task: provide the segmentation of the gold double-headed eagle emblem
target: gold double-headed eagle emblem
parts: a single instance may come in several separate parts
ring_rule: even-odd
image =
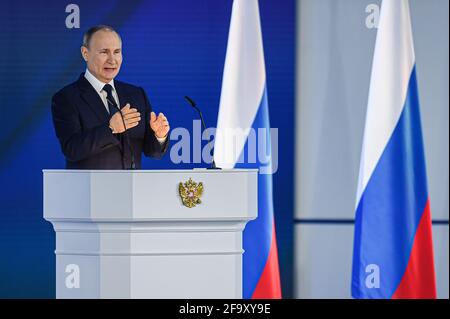
[[[201,182],[199,183],[194,182],[190,177],[189,180],[183,184],[181,181],[179,184],[179,194],[182,200],[183,205],[189,208],[192,208],[201,203],[201,202],[200,198],[203,193],[203,185]]]

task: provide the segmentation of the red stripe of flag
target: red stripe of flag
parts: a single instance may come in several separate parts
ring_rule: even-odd
[[[277,245],[276,240],[275,224],[273,222],[272,232],[272,236],[271,245],[267,261],[261,276],[253,294],[252,299],[282,299],[280,280],[278,261]]]
[[[404,275],[397,289],[392,297],[394,299],[435,299],[437,295],[436,291],[433,250],[429,247],[433,247],[432,242],[432,234],[430,204],[429,198],[423,213],[415,236],[410,258]]]

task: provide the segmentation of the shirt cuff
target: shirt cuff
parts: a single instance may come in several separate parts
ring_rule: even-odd
[[[156,137],[156,134],[155,136],[156,138],[161,145],[163,145],[165,142],[168,136],[161,138]]]

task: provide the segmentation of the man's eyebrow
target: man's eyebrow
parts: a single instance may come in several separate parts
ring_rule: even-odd
[[[99,51],[108,51],[111,49],[106,48],[103,48],[99,49]],[[113,49],[113,51],[119,51],[122,49],[120,48],[115,48],[117,49]]]

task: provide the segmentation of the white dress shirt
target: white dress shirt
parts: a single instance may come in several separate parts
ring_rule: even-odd
[[[106,84],[110,84],[112,87],[112,93],[113,97],[115,100],[116,104],[120,107],[119,99],[114,85],[114,80],[112,80],[108,83],[104,83],[99,80],[87,69],[86,69],[85,73],[85,77],[93,87],[95,90],[99,95],[108,113],[109,113],[109,106],[107,102],[107,93],[103,88]],[[155,134],[155,136],[161,145],[162,144],[166,141],[167,137],[163,138],[158,138]]]
[[[99,95],[102,100],[105,107],[109,114],[109,107],[107,101],[107,93],[103,88],[106,84],[110,84],[113,88],[112,93],[113,97],[115,100],[116,104],[120,107],[119,99],[114,85],[114,80],[112,80],[108,83],[104,83],[99,80],[86,69],[85,76],[85,77],[93,87]]]

